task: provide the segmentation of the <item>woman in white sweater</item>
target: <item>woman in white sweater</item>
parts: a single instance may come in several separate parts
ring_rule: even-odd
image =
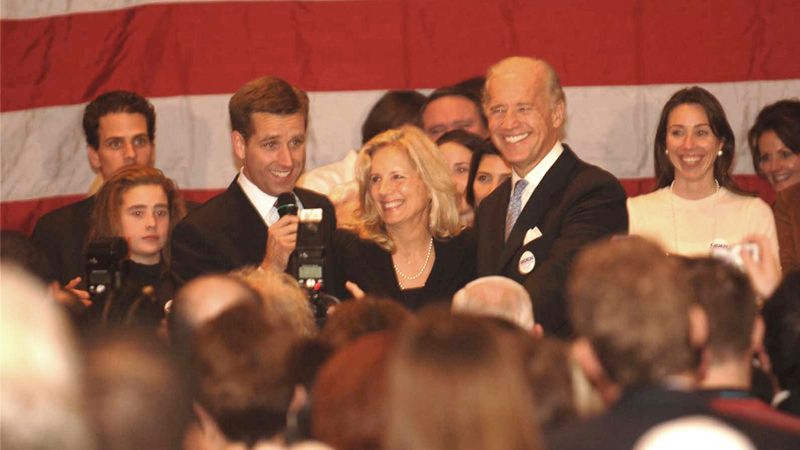
[[[708,255],[712,246],[737,244],[750,234],[765,235],[777,253],[777,240],[774,218],[770,208],[764,201],[740,190],[730,175],[735,146],[735,137],[720,103],[711,93],[697,86],[680,90],[671,97],[662,110],[654,143],[657,186],[654,192],[629,199],[628,205],[630,233],[652,238],[661,244],[670,253],[691,256]]]

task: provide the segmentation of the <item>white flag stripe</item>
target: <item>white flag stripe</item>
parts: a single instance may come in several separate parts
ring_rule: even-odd
[[[2,0],[2,8],[0,8],[0,18],[11,20],[30,19],[62,15],[86,13],[117,10],[155,4],[167,4],[213,2],[217,2],[225,0]],[[265,1],[263,0],[244,0],[248,1]],[[279,0],[266,0],[270,1],[281,1]]]
[[[643,86],[566,87],[568,114],[565,140],[581,157],[610,171],[623,180],[652,177],[652,142],[661,108],[672,93],[685,85],[666,84]],[[85,193],[94,176],[86,159],[86,147],[81,128],[81,116],[85,105],[70,105],[0,113],[2,160],[2,201],[12,201]],[[237,169],[230,142],[230,132],[227,104],[232,94],[151,98],[157,110],[157,167],[176,180],[183,189],[206,189],[223,188],[229,183]],[[360,128],[367,112],[384,91],[342,91],[338,92],[311,92],[310,132],[307,153],[307,169],[341,159],[349,150],[360,147]],[[736,133],[738,158],[735,173],[753,174],[746,141],[746,133],[758,111],[765,105],[780,99],[795,96],[800,92],[800,80],[792,80],[702,84],[719,98]]]

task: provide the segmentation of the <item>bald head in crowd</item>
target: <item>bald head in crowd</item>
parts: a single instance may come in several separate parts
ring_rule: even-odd
[[[199,277],[186,284],[177,294],[173,301],[171,310],[168,316],[169,334],[173,344],[179,346],[189,345],[192,336],[199,327],[215,318],[223,312],[235,305],[246,303],[261,305],[260,295],[252,288],[242,281],[232,276],[221,274],[212,274]]]
[[[477,279],[469,283],[456,293],[453,298],[452,307],[453,312],[496,317],[507,320],[518,325],[525,330],[533,332],[542,328],[535,324],[531,299],[526,289],[518,283],[508,278],[500,276],[485,276]]]

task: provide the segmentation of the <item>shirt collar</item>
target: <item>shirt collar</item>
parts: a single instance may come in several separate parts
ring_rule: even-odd
[[[525,205],[530,198],[536,188],[549,170],[564,151],[562,143],[558,140],[541,161],[524,177],[528,183],[522,194],[521,204]],[[517,181],[524,178],[519,176],[512,167],[511,190],[512,194]]]
[[[266,221],[270,210],[276,202],[277,198],[264,192],[250,180],[247,177],[241,168],[237,180],[237,181],[246,196],[256,209],[260,217]]]

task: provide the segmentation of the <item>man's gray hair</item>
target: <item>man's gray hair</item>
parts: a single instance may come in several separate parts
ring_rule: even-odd
[[[529,331],[534,328],[534,317],[531,298],[526,289],[518,283],[508,278],[501,276],[486,276],[470,282],[455,294],[452,301],[452,312],[498,317],[510,321]]]

